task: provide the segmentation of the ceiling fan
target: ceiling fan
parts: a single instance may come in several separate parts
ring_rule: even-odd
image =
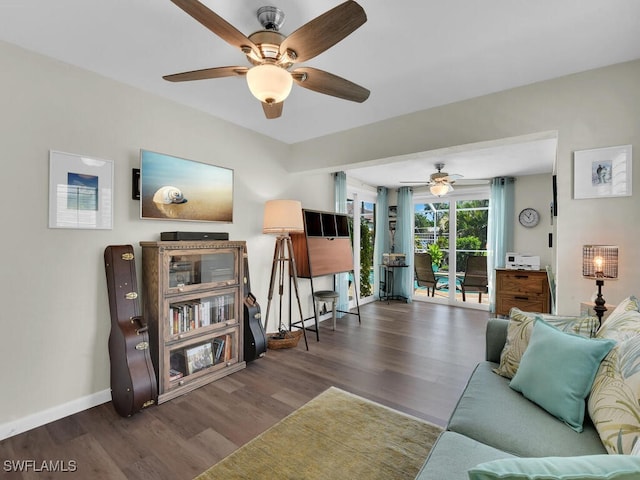
[[[434,165],[437,170],[438,171],[430,175],[430,180],[427,182],[416,182],[412,181],[400,182],[403,183],[409,183],[426,185],[430,187],[431,193],[439,197],[447,194],[453,191],[453,185],[457,180],[462,178],[463,176],[459,174],[450,174],[446,172],[441,172],[445,165],[442,163],[437,163]]]
[[[170,0],[192,17],[228,43],[240,49],[246,56],[252,67],[238,66],[215,67],[163,76],[165,80],[176,82],[218,78],[233,76],[246,76],[250,92],[261,101],[266,118],[273,119],[281,116],[284,101],[289,94],[294,81],[300,86],[320,93],[360,103],[369,97],[370,92],[365,88],[331,73],[311,67],[298,67],[290,70],[297,63],[310,60],[342,40],[366,22],[367,18],[363,8],[353,0],[346,1],[312,20],[296,30],[287,37],[278,32],[284,21],[284,13],[276,7],[268,6],[259,8],[257,15],[263,29],[246,36],[221,17],[197,0]]]

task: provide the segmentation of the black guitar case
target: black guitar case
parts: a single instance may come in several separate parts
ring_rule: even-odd
[[[262,324],[260,307],[251,291],[248,262],[248,254],[245,246],[245,250],[243,255],[244,259],[244,354],[244,358],[246,362],[252,361],[265,355],[267,348],[267,342],[265,332]]]
[[[148,328],[144,318],[140,315],[133,247],[129,245],[106,246],[104,256],[111,320],[111,328],[109,340],[109,350],[111,369],[111,380],[112,402],[118,414],[127,417],[157,402],[157,385],[155,373],[150,354]]]

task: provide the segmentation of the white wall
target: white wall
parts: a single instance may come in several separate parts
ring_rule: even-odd
[[[550,220],[550,205],[552,197],[552,174],[546,175],[533,175],[517,177],[515,184],[515,201],[514,210],[516,217],[514,221],[514,248],[516,252],[540,256],[541,269],[548,265],[554,265],[553,249],[548,247],[548,234],[554,232]],[[522,210],[529,207],[536,209],[540,215],[540,221],[535,227],[529,228],[520,225],[517,217]]]
[[[564,77],[419,112],[294,145],[288,169],[292,171],[313,171],[321,166],[332,169],[361,166],[368,162],[405,154],[551,131],[558,131],[557,173],[559,214],[555,227],[556,257],[555,264],[558,286],[558,312],[564,314],[578,314],[581,301],[589,300],[595,289],[594,282],[581,277],[582,244],[619,244],[621,263],[618,280],[605,282],[604,295],[608,303],[617,303],[630,294],[640,294],[640,252],[635,243],[640,233],[638,200],[640,175],[637,159],[640,155],[640,88],[640,61],[634,61]],[[627,144],[633,145],[636,160],[633,175],[635,194],[630,197],[602,199],[573,200],[573,151]],[[543,251],[548,243],[545,235],[537,236],[529,246]],[[516,249],[525,247],[524,232],[518,232],[520,237]],[[528,201],[518,195],[518,202],[523,205]]]
[[[217,119],[88,72],[0,43],[0,106],[0,135],[3,194],[1,249],[3,256],[0,279],[0,355],[3,367],[0,371],[0,438],[110,399],[109,386],[109,361],[107,345],[110,323],[103,258],[104,247],[114,244],[133,244],[140,253],[138,241],[159,239],[160,232],[177,230],[229,232],[231,240],[247,240],[252,288],[264,310],[275,238],[261,234],[264,201],[273,198],[298,198],[306,208],[332,209],[333,183],[330,174],[288,174],[281,161],[289,155],[289,147]],[[139,166],[139,148],[161,152],[235,169],[234,224],[139,220],[139,202],[131,199],[131,169]],[[113,160],[114,164],[114,227],[110,231],[48,229],[48,153],[50,149]],[[307,301],[305,315],[313,311]],[[138,278],[142,275],[138,258]]]

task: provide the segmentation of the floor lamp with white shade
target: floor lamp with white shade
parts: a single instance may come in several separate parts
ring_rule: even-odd
[[[301,322],[305,345],[308,351],[308,344],[303,319],[303,314],[299,295],[297,270],[290,233],[300,233],[304,231],[301,202],[294,200],[271,200],[266,202],[265,207],[263,226],[263,234],[277,234],[272,266],[265,323],[265,332],[267,329],[273,296],[277,276],[279,300],[279,322],[278,333],[269,338],[286,339],[291,333],[284,327],[282,312],[285,275],[288,271],[290,280],[293,284]]]

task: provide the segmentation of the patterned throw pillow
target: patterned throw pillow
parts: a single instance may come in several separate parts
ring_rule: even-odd
[[[631,295],[618,304],[614,311],[610,314],[614,316],[625,311],[632,311],[630,310],[640,311],[640,301],[635,295]]]
[[[587,337],[591,337],[593,332],[597,326],[598,321],[597,317],[560,316],[533,312],[524,312],[514,306],[510,311],[510,319],[505,346],[501,354],[499,367],[492,371],[507,378],[512,378],[516,372],[523,354],[528,345],[536,316],[562,331]]]
[[[588,403],[589,414],[607,451],[612,454],[631,454],[632,450],[640,443],[640,312],[636,309],[638,305],[637,299],[621,303],[607,319],[598,332],[597,337],[615,339],[618,343],[602,362],[594,381]]]
[[[617,340],[621,340],[637,334],[637,326],[634,319],[636,318],[633,312],[640,312],[640,301],[634,296],[630,296],[620,303],[603,323],[596,336],[603,338],[613,338]]]
[[[631,452],[631,455],[636,456],[640,456],[640,441],[638,442],[636,442]]]

